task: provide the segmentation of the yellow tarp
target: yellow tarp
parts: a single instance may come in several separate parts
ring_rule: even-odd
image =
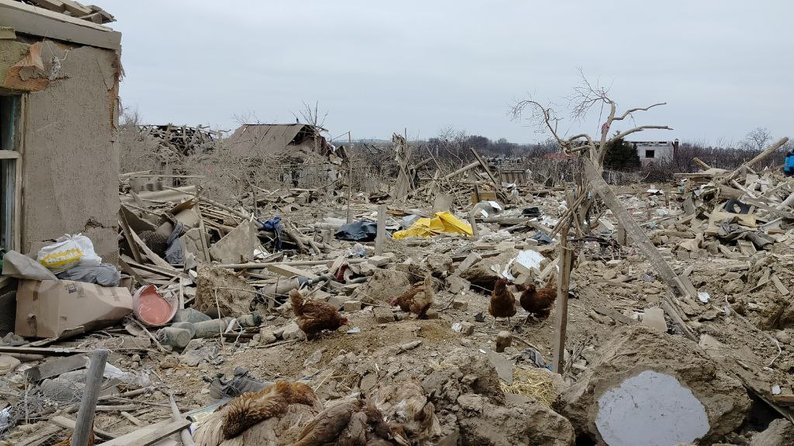
[[[401,239],[411,237],[429,237],[438,234],[446,233],[447,234],[462,234],[470,236],[473,235],[472,229],[470,224],[457,218],[449,212],[437,212],[433,218],[420,218],[408,229],[396,232],[391,235],[395,239]]]

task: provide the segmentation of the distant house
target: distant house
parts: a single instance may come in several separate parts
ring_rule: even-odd
[[[678,139],[671,141],[626,141],[633,145],[643,167],[654,163],[667,162],[672,161],[679,144]]]
[[[328,142],[320,133],[325,129],[308,124],[294,123],[296,124],[244,124],[240,127],[226,140],[225,145],[232,154],[240,156],[287,155],[314,154],[324,156],[336,164],[346,157],[342,148],[338,148]]]
[[[275,172],[281,181],[294,187],[312,188],[337,180],[341,173],[340,166],[347,157],[345,148],[341,146],[337,147],[329,143],[321,133],[325,129],[309,124],[294,123],[296,124],[243,124],[223,143],[230,153],[238,157],[247,158],[252,165],[265,164],[270,171]]]

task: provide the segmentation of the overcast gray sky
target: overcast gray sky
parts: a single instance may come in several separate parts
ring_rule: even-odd
[[[124,78],[120,92],[125,106],[138,110],[145,123],[207,124],[222,129],[235,129],[239,117],[266,122],[293,122],[303,103],[317,101],[328,114],[326,126],[334,136],[350,130],[355,138],[385,138],[407,127],[410,138],[429,138],[449,127],[495,139],[502,137],[519,142],[546,139],[534,129],[510,119],[507,111],[514,101],[529,94],[567,110],[565,99],[579,81],[579,67],[591,81],[610,86],[611,96],[623,107],[666,101],[670,105],[639,116],[636,123],[669,124],[676,131],[648,133],[644,138],[670,138],[711,143],[740,140],[752,127],[768,127],[775,136],[794,136],[794,0],[712,0],[648,2],[633,0],[571,1],[465,0],[380,2],[376,1],[280,0],[255,1],[153,0],[95,0],[97,4],[116,16],[113,27],[122,32]],[[597,112],[589,121],[564,123],[565,131],[597,133]]]

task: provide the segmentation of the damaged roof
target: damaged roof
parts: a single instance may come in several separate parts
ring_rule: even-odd
[[[52,39],[81,45],[85,45],[114,50],[120,50],[121,33],[103,25],[115,20],[113,16],[97,6],[86,6],[70,0],[0,0],[0,17],[2,17],[2,26],[11,32]]]
[[[242,155],[251,153],[264,154],[276,154],[288,151],[290,147],[315,150],[315,137],[318,142],[317,152],[325,156],[332,154],[345,158],[342,154],[319,133],[325,129],[308,124],[296,123],[292,124],[244,124],[236,130],[226,141],[226,145],[233,154]]]
[[[26,4],[41,8],[68,16],[77,18],[99,24],[109,23],[115,21],[115,17],[96,5],[84,5],[78,2],[70,0],[16,0],[17,2]]]

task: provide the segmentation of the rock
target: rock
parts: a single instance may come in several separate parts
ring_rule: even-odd
[[[0,355],[0,375],[5,375],[10,373],[14,371],[22,362],[17,359],[7,355]]]
[[[639,324],[616,329],[613,337],[603,344],[593,362],[579,377],[577,382],[562,395],[562,413],[566,415],[580,433],[588,435],[599,443],[606,441],[599,430],[598,423],[604,428],[604,420],[600,414],[619,413],[621,400],[644,406],[656,406],[669,409],[671,405],[678,408],[661,419],[657,411],[645,418],[643,410],[631,409],[619,422],[638,432],[657,438],[659,443],[693,442],[696,438],[668,438],[669,432],[682,432],[684,428],[693,427],[689,432],[698,432],[702,425],[670,426],[665,423],[676,419],[675,414],[687,413],[686,421],[699,422],[695,414],[703,413],[706,424],[698,442],[706,444],[739,428],[742,424],[751,404],[741,381],[724,370],[694,343],[682,337],[670,336]],[[612,393],[630,388],[631,398],[615,399]],[[630,381],[646,371],[651,372],[638,382]],[[670,401],[669,395],[681,396],[681,402]],[[608,431],[608,435],[621,435],[620,431]],[[610,406],[609,410],[600,410],[599,405]],[[694,398],[683,400],[689,392]],[[631,439],[625,439],[622,443],[631,444]],[[616,444],[622,442],[612,437]]]
[[[205,264],[198,266],[198,275],[196,281],[197,287],[196,291],[195,308],[200,311],[213,317],[235,317],[250,313],[249,309],[251,301],[256,294],[254,287],[230,271],[223,268],[214,268]],[[218,316],[218,306],[221,310]]]
[[[470,283],[490,289],[494,283],[500,276],[494,269],[501,272],[516,256],[518,251],[513,248],[506,250],[497,256],[484,258],[480,260],[465,270],[459,267],[458,271],[458,275],[464,279],[468,280]],[[466,260],[460,265],[464,266]]]
[[[353,312],[360,311],[362,307],[362,305],[361,301],[351,300],[344,302],[343,307],[344,311],[349,312]]]
[[[667,326],[664,315],[664,310],[658,307],[650,308],[645,310],[642,319],[642,324],[649,327],[664,333],[668,332],[667,331]]]
[[[475,328],[474,324],[473,324],[469,322],[464,322],[460,323],[460,333],[467,336],[472,335],[474,332]]]
[[[209,252],[213,260],[216,260],[223,264],[238,263],[245,263],[253,260],[255,250],[260,244],[257,234],[258,231],[255,223],[251,221],[244,221],[209,248]]]
[[[376,267],[383,267],[392,262],[394,257],[392,253],[387,253],[392,255],[390,256],[383,255],[377,256],[373,256],[368,259],[368,263]]]
[[[772,421],[769,425],[767,429],[754,435],[751,439],[749,446],[785,446],[794,444],[794,426],[788,420],[781,418]]]
[[[425,315],[427,319],[439,319],[440,316],[437,310],[432,308],[428,309]]]
[[[386,269],[377,269],[367,283],[356,288],[351,297],[357,300],[368,303],[384,303],[397,296],[408,289],[411,284],[408,274],[401,271]]]
[[[453,269],[453,261],[451,257],[445,254],[437,253],[432,253],[425,260],[427,267],[434,275],[438,276],[445,277],[451,273]]]
[[[507,384],[510,385],[513,381],[513,362],[502,355],[492,351],[488,351],[488,357],[489,361],[496,371],[499,378]]]
[[[495,348],[496,352],[504,352],[505,348],[506,348],[512,345],[512,334],[507,331],[500,331],[497,335],[495,342],[496,347]]]
[[[327,302],[338,310],[343,308],[344,305],[347,300],[345,296],[337,295],[333,295],[331,296],[330,296]]]
[[[281,336],[283,340],[302,340],[306,338],[305,334],[298,326],[295,321],[291,322],[283,328]]]
[[[571,423],[559,414],[537,402],[526,398],[510,398],[517,401],[507,406],[496,405],[483,396],[474,394],[463,394],[458,399],[461,409],[457,415],[461,439],[460,444],[497,446],[528,445],[571,446],[575,441],[575,432]]]
[[[175,356],[170,355],[161,359],[159,363],[159,367],[164,370],[169,369],[176,368],[179,364],[179,359]]]
[[[453,300],[452,304],[452,308],[461,311],[466,311],[468,308],[468,303],[467,301],[459,300],[455,299],[457,300]]]
[[[273,332],[272,328],[266,327],[260,328],[260,343],[267,345],[271,343],[276,342],[277,338]]]
[[[451,293],[456,294],[469,290],[471,285],[469,281],[460,277],[456,275],[453,275],[446,278],[447,287],[447,291]]]
[[[780,330],[776,331],[775,336],[778,340],[780,342],[783,344],[790,344],[792,340],[792,336],[785,330]]]
[[[374,307],[373,312],[377,323],[389,323],[395,321],[395,317],[393,312],[390,308],[382,307]]]

